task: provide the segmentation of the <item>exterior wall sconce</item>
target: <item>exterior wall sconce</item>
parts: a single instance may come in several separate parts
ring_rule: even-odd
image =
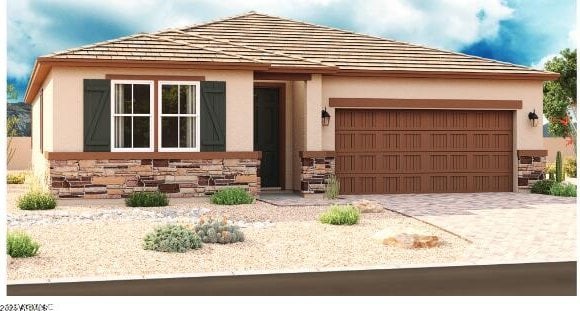
[[[322,110],[322,125],[324,126],[328,126],[330,121],[331,115],[327,112],[326,107]]]
[[[538,122],[537,122],[539,118],[537,114],[536,115],[535,110],[534,108],[533,112],[529,112],[528,117],[530,121],[530,125],[533,127],[536,127]]]

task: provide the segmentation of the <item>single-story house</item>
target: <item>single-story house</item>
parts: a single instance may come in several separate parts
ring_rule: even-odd
[[[532,125],[529,115],[535,111],[541,120],[543,81],[557,79],[558,74],[459,53],[441,50],[258,13],[250,13],[197,25],[151,33],[142,33],[59,52],[37,58],[24,100],[33,106],[33,168],[59,197],[118,198],[135,191],[159,190],[180,198],[208,194],[222,187],[237,185],[257,194],[262,189],[294,190],[306,195],[324,192],[326,179],[332,175],[338,176],[342,194],[354,194],[517,191],[544,169],[546,153],[542,137],[542,127]]]

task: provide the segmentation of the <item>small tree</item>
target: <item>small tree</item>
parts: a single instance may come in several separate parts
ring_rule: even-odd
[[[18,126],[19,118],[16,116],[10,116],[7,120],[7,135],[8,139],[7,144],[7,163],[10,164],[14,156],[15,152],[16,151],[14,146],[13,145],[13,137],[17,136],[18,132]]]
[[[7,161],[9,165],[13,158],[15,153],[15,149],[13,145],[13,137],[17,136],[18,132],[18,128],[19,118],[16,116],[11,116],[7,118],[7,135],[8,139],[7,144]],[[7,99],[8,101],[17,99],[18,95],[17,91],[14,85],[8,83],[7,88]]]
[[[577,97],[576,91],[577,77],[576,50],[564,49],[559,55],[546,62],[545,67],[546,70],[559,73],[560,77],[554,81],[549,81],[544,84],[544,91],[543,110],[545,115],[549,122],[548,128],[550,133],[566,138],[568,145],[572,144],[575,152],[576,144],[576,132],[575,125]]]

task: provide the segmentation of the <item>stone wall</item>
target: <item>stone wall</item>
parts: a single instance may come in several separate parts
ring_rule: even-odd
[[[519,155],[518,158],[518,188],[525,189],[530,188],[536,181],[540,180],[545,179],[545,175],[544,171],[546,166],[546,157],[542,156],[527,156]]]
[[[209,195],[221,188],[232,186],[245,188],[253,194],[258,194],[260,186],[258,171],[260,160],[254,159],[236,159],[190,160],[146,159],[142,160],[49,160],[50,166],[50,184],[52,192],[62,198],[122,198],[135,191],[159,191],[167,193],[169,197],[188,197]]]
[[[331,175],[335,174],[335,157],[325,157],[301,157],[302,168],[301,173],[301,194],[320,194],[325,192],[325,187],[326,181]]]

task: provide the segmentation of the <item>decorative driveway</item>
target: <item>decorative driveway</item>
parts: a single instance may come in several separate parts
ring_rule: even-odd
[[[339,203],[347,203],[362,199],[372,200],[380,202],[388,209],[416,218],[462,237],[472,242],[471,246],[466,249],[463,260],[467,264],[480,264],[561,261],[576,260],[576,198],[568,198],[526,193],[454,193],[452,194],[420,194],[344,196],[343,199],[332,201]],[[277,205],[310,205],[329,204],[329,201],[318,199],[302,199],[292,195],[283,195],[276,197],[265,196],[264,200]]]

